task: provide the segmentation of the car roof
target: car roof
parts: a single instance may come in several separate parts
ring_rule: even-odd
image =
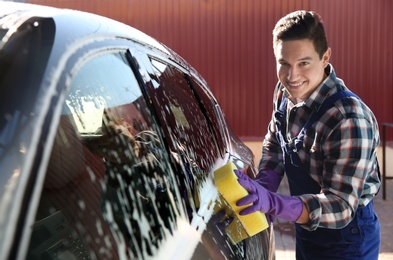
[[[91,35],[101,35],[119,37],[123,37],[134,41],[142,45],[149,47],[166,55],[177,56],[177,55],[163,44],[139,30],[125,24],[106,17],[86,12],[68,9],[64,9],[46,6],[31,4],[0,1],[0,25],[9,29],[13,28],[13,26],[22,24],[25,21],[33,17],[52,18],[56,24],[56,28],[63,36],[67,33],[67,38],[70,42]]]
[[[76,10],[25,3],[9,2],[0,0],[0,30],[8,29],[8,37],[4,37],[0,44],[0,51],[5,43],[5,40],[10,37],[17,28],[26,21],[34,17],[47,18],[52,18],[56,26],[56,33],[55,37],[61,37],[60,41],[54,42],[58,53],[65,52],[69,46],[83,38],[96,37],[108,37],[128,39],[149,49],[161,56],[165,57],[176,63],[185,69],[204,85],[207,86],[205,79],[186,61],[174,51],[161,42],[130,25],[99,15]],[[0,31],[0,38],[4,35]],[[207,91],[212,92],[208,87]]]

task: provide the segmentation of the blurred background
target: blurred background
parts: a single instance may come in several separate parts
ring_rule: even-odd
[[[287,13],[301,9],[316,11],[323,17],[332,53],[331,61],[338,77],[343,79],[347,86],[361,97],[375,113],[380,124],[393,121],[393,56],[392,52],[393,46],[393,1],[389,0],[274,0],[115,0],[27,0],[26,2],[86,11],[112,18],[137,28],[162,42],[179,54],[201,73],[217,98],[235,132],[245,141],[260,141],[265,134],[272,110],[272,97],[274,87],[277,81],[272,44],[272,30],[276,22]]]

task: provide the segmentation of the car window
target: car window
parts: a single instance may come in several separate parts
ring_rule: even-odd
[[[185,73],[175,66],[152,57],[150,60],[154,72],[150,75],[154,88],[148,88],[148,93],[153,100],[161,127],[171,150],[175,152],[177,156],[177,176],[182,191],[189,194],[182,194],[183,198],[187,198],[186,205],[190,220],[198,210],[201,199],[200,189],[217,160],[221,156],[211,129],[198,101],[192,89]]]
[[[210,129],[213,134],[215,141],[215,143],[219,150],[222,157],[226,151],[227,152],[226,142],[224,130],[225,125],[221,124],[223,115],[220,116],[221,110],[217,102],[213,97],[210,91],[209,91],[200,83],[191,76],[189,79],[191,83],[192,87],[196,94],[200,103],[207,120]]]
[[[27,20],[23,23],[17,25],[12,19],[4,18],[0,19],[0,92],[0,167],[3,171],[0,175],[0,183],[8,183],[12,177],[16,168],[21,174],[29,169],[29,163],[35,136],[37,132],[38,115],[43,106],[35,106],[43,96],[42,92],[48,90],[42,88],[41,84],[43,77],[51,51],[56,31],[53,19],[49,18],[39,18],[35,17]],[[7,198],[6,193],[17,191],[12,189],[5,185],[0,185],[0,198]],[[1,204],[7,201],[3,199],[0,203],[2,208],[3,216],[6,217],[11,211],[8,207],[12,207],[12,203]],[[3,226],[5,222],[0,221],[0,245],[7,236],[4,232]],[[15,194],[9,194],[11,198]]]
[[[175,146],[174,142],[182,146],[187,149],[187,153],[203,172],[209,172],[216,159],[219,154],[214,135],[209,127],[208,122],[195,95],[185,74],[172,65],[166,63],[155,59],[151,59],[155,74],[151,77],[156,81],[157,86],[154,90],[150,92],[155,100],[155,103],[161,113],[159,117],[162,126],[171,138],[172,145]]]
[[[28,121],[22,118],[28,118],[30,113],[34,110],[34,102],[38,96],[39,88],[53,44],[55,33],[55,27],[52,19],[40,18],[35,18],[28,20],[16,30],[4,30],[9,24],[0,22],[0,28],[2,28],[0,35],[0,83],[2,95],[0,97],[0,113],[5,116],[0,117],[0,143],[8,143],[13,139],[17,131],[5,128],[18,124],[14,129],[22,129],[26,127],[21,123]],[[26,95],[20,95],[21,90]]]
[[[112,52],[96,55],[80,65],[76,66],[64,104],[40,200],[28,253],[28,259],[75,259],[88,258],[103,259],[134,258],[139,259],[154,255],[160,245],[173,230],[179,210],[173,175],[167,164],[168,160],[160,137],[152,121],[150,113],[137,81],[123,52]]]

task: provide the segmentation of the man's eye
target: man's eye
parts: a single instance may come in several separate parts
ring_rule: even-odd
[[[309,62],[302,62],[301,61],[300,66],[305,66],[309,64]]]

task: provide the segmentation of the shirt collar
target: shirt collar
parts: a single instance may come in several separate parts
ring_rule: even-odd
[[[328,76],[326,78],[305,101],[305,105],[309,107],[313,110],[315,111],[319,109],[321,105],[331,91],[335,87],[336,83],[336,75],[333,67],[331,64],[327,64],[329,65],[325,68],[325,72]]]
[[[301,106],[304,105],[310,108],[311,110],[316,111],[319,109],[326,97],[330,96],[332,94],[329,94],[334,88],[335,90],[335,86],[339,83],[339,85],[344,85],[341,81],[341,80],[337,78],[333,67],[331,64],[327,64],[329,65],[325,68],[325,72],[328,76],[326,78],[314,91],[305,101],[299,104],[297,104]],[[288,98],[288,92],[284,90],[284,96],[285,94]],[[336,89],[335,92],[337,91]]]

